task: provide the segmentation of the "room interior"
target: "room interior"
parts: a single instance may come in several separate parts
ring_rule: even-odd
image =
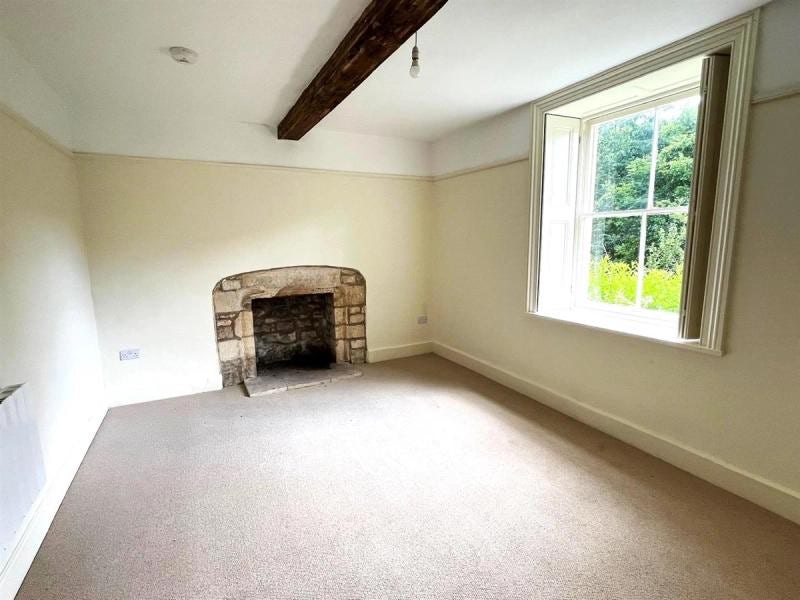
[[[800,130],[800,5],[796,0],[592,2],[441,0],[358,0],[104,1],[0,0],[0,279],[3,289],[0,328],[0,598],[517,598],[780,599],[800,597],[800,324],[796,317],[800,283],[796,131]],[[627,144],[624,166],[602,162],[612,143]],[[633,250],[618,240],[629,229]]]

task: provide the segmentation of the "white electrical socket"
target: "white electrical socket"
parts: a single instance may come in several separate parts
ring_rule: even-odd
[[[140,358],[140,349],[137,348],[133,349],[124,349],[119,351],[119,360],[122,361],[138,359]]]
[[[419,325],[423,325],[427,324],[428,320],[428,319],[427,315],[422,315],[417,317],[417,322]]]

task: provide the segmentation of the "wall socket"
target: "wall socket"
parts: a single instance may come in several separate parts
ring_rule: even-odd
[[[428,323],[428,319],[427,315],[422,315],[417,317],[417,323],[420,325],[424,325]]]
[[[140,349],[137,348],[133,349],[124,349],[119,351],[119,360],[122,361],[138,359],[140,358]]]

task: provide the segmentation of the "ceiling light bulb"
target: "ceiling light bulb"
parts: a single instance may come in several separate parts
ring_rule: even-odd
[[[421,70],[419,65],[419,61],[417,60],[412,60],[412,64],[409,70],[409,75],[413,78],[418,78]]]
[[[409,70],[409,75],[413,78],[418,78],[420,73],[419,54],[419,50],[417,44],[417,35],[415,32],[415,44],[412,50],[412,61],[411,66]]]

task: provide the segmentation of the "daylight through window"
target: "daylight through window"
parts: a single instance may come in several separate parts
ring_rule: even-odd
[[[722,301],[718,293],[730,258],[717,252],[727,231],[714,228],[714,221],[727,218],[733,197],[729,186],[718,193],[717,184],[732,179],[730,162],[722,166],[720,153],[732,145],[732,132],[724,129],[731,53],[718,51],[681,60],[589,95],[567,91],[553,95],[564,99],[563,104],[534,103],[534,164],[531,252],[531,313],[662,339],[695,341],[700,345],[719,347],[718,318]]]
[[[579,235],[585,232],[580,241],[579,251],[587,268],[581,275],[584,279],[583,300],[660,311],[677,316],[680,302],[688,207],[691,190],[698,102],[699,96],[693,95],[687,98],[669,101],[641,111],[592,124],[589,129],[592,148],[592,195],[580,211]]]

